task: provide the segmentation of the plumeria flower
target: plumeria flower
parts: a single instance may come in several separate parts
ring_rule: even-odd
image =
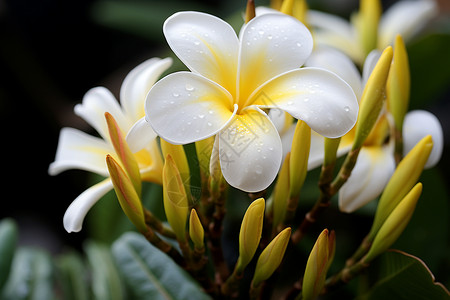
[[[49,175],[56,175],[63,171],[70,169],[79,169],[89,171],[107,178],[106,179],[90,187],[76,198],[67,209],[63,221],[65,229],[69,232],[76,232],[81,230],[83,221],[90,208],[103,196],[113,188],[109,175],[106,163],[106,155],[110,154],[114,159],[119,160],[111,141],[105,117],[106,112],[111,114],[122,132],[127,135],[127,142],[134,153],[141,175],[142,180],[162,184],[162,168],[163,164],[161,155],[157,146],[156,135],[144,119],[144,107],[145,97],[150,88],[173,61],[169,58],[164,59],[152,58],[139,65],[128,74],[123,82],[120,92],[121,103],[119,104],[112,93],[104,87],[97,87],[90,90],[86,93],[81,104],[76,105],[74,109],[75,113],[84,119],[96,130],[100,137],[95,137],[73,128],[63,128],[60,133],[59,141],[55,161],[49,165]],[[147,144],[143,144],[139,136],[145,136]]]
[[[365,142],[359,154],[357,162],[348,180],[339,191],[339,207],[341,211],[352,212],[363,206],[380,195],[394,171],[396,166],[394,156],[394,139],[390,134],[393,123],[388,110],[384,108],[374,129]],[[376,50],[370,53],[365,63],[362,77],[349,57],[337,50],[329,47],[318,47],[305,65],[325,68],[337,74],[351,85],[359,99],[360,99],[365,84],[380,55]],[[443,131],[438,119],[431,113],[421,110],[416,110],[406,114],[403,126],[404,156],[413,148],[418,141],[427,135],[432,135],[434,147],[425,167],[430,168],[437,164],[443,151]],[[311,139],[311,150],[307,168],[312,169],[322,164],[324,151],[324,138],[313,132]],[[354,129],[342,137],[338,151],[338,155],[342,155],[348,152],[353,144],[354,136]],[[286,135],[286,139],[293,138]]]
[[[358,104],[352,89],[341,79],[331,72],[316,68],[300,68],[309,56],[313,45],[311,34],[303,24],[292,17],[278,13],[257,16],[243,26],[238,37],[230,25],[218,18],[211,15],[197,12],[180,12],[169,17],[164,24],[163,31],[170,47],[191,71],[171,74],[156,83],[147,95],[146,114],[148,121],[159,136],[174,144],[185,144],[216,136],[221,169],[225,180],[232,186],[248,192],[255,192],[267,188],[277,175],[282,158],[280,136],[264,110],[276,107],[305,122],[318,133],[328,137],[342,136],[353,127],[357,116]]]
[[[375,49],[381,50],[392,44],[396,35],[400,34],[406,42],[412,39],[437,13],[437,4],[432,0],[407,0],[397,2],[387,9],[381,17],[378,24],[375,23],[368,26],[377,26],[378,30],[374,40],[376,44],[373,49],[366,49],[361,35],[371,35],[364,31],[362,23],[366,21],[361,19],[368,17],[360,12],[352,17],[350,22],[338,16],[318,11],[312,10],[308,11],[307,19],[312,28],[315,41],[318,44],[333,46],[342,51],[352,58],[356,63],[361,64],[369,51]],[[368,7],[367,12],[370,18],[378,20],[378,7],[374,8]],[[362,0],[361,5],[365,3],[370,1]],[[370,6],[374,1],[366,5]],[[375,6],[381,6],[378,2]]]

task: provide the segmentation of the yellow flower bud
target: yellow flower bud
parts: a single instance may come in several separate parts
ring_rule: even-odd
[[[237,271],[241,273],[251,260],[252,259],[259,244],[262,232],[264,213],[265,206],[265,202],[263,198],[259,198],[251,203],[246,212],[243,218],[241,225],[239,237],[239,258],[236,267]]]
[[[373,126],[377,120],[385,99],[385,88],[393,54],[392,47],[388,46],[383,52],[369,78],[365,86],[361,99],[360,107],[355,132],[355,139],[353,145],[353,150],[360,148],[371,131]]]
[[[356,26],[358,31],[360,43],[363,50],[364,57],[371,51],[377,48],[378,30],[378,24],[382,13],[382,9],[381,5],[380,0],[360,0],[360,6],[356,21]]]
[[[289,226],[279,233],[266,247],[261,253],[258,259],[255,270],[254,276],[252,282],[252,287],[257,287],[264,281],[268,279],[279,266],[284,256],[285,251],[289,242],[291,233],[291,229]]]
[[[274,188],[273,197],[273,229],[276,230],[277,226],[282,223],[286,214],[287,205],[289,198],[289,172],[290,156],[290,152],[286,156],[278,176],[276,184]]]
[[[180,174],[176,165],[170,154],[167,155],[163,169],[163,196],[164,208],[167,220],[176,235],[178,240],[185,241],[186,237],[186,225],[189,205],[186,193]]]
[[[195,142],[196,152],[200,170],[201,174],[206,178],[208,178],[210,173],[209,169],[211,156],[215,139],[215,135],[206,139]]]
[[[407,51],[404,42],[400,35],[397,35],[395,42],[393,59],[388,78],[386,89],[389,109],[394,119],[396,128],[400,131],[402,129],[404,118],[409,106],[410,88],[410,74]]]
[[[290,174],[289,178],[290,182],[290,197],[293,198],[298,197],[306,177],[310,147],[311,139],[311,130],[309,126],[303,121],[299,120],[296,125],[291,150],[290,167],[289,165]]]
[[[188,162],[185,151],[183,145],[175,145],[168,142],[162,139],[161,140],[161,149],[164,157],[167,157],[167,155],[170,155],[174,162],[178,170],[182,180],[186,193],[188,197],[188,201],[191,201],[190,184],[190,171]]]
[[[403,197],[407,194],[414,184],[418,181],[419,177],[430,154],[433,146],[432,136],[428,135],[421,140],[403,159],[398,166],[385,188],[382,195],[381,195],[371,231],[369,235],[369,240],[373,239],[379,229]]]
[[[337,156],[337,152],[341,139],[341,138],[325,138],[324,141],[324,161],[323,165],[326,166],[333,165],[336,161]]]
[[[333,230],[329,233],[328,229],[324,229],[317,239],[309,256],[305,270],[302,287],[302,295],[305,300],[315,299],[320,293],[324,286],[327,272],[333,259],[335,250],[335,235]]]
[[[395,208],[387,218],[377,233],[369,251],[362,260],[365,264],[371,261],[376,257],[386,251],[398,238],[404,230],[411,218],[422,191],[422,183],[417,183]]]
[[[147,231],[147,226],[146,228],[144,213],[141,201],[137,193],[133,184],[129,178],[126,173],[116,161],[109,155],[107,155],[106,160],[107,165],[110,176],[118,199],[121,207],[124,212],[131,222],[136,226],[139,231],[143,233]]]
[[[128,176],[133,184],[136,191],[139,196],[141,192],[141,179],[139,167],[134,155],[130,149],[126,141],[123,133],[120,129],[118,125],[113,116],[109,113],[105,111],[105,116],[109,133],[113,146],[118,157]]]
[[[245,23],[247,23],[256,16],[255,7],[255,5],[254,0],[248,0],[245,14]]]
[[[195,209],[192,209],[191,212],[189,222],[189,233],[190,237],[193,242],[196,249],[200,249],[204,248],[204,229],[197,214]]]

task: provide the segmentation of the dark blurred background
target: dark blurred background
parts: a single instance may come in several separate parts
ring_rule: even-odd
[[[18,222],[20,233],[20,244],[37,246],[48,249],[52,253],[58,253],[68,246],[79,248],[86,235],[85,231],[74,234],[65,233],[61,219],[70,202],[89,186],[87,172],[72,170],[51,178],[47,172],[49,164],[54,160],[59,132],[62,127],[73,127],[89,132],[93,131],[84,121],[73,114],[73,106],[80,101],[87,90],[98,85],[107,86],[117,97],[122,79],[134,66],[153,56],[164,57],[169,53],[162,32],[162,23],[169,15],[180,10],[197,10],[212,13],[223,18],[238,17],[245,8],[245,0],[221,1],[217,0],[177,1],[104,1],[86,0],[68,1],[46,0],[0,0],[0,120],[1,158],[0,165],[2,194],[1,201],[0,218],[11,217]],[[412,50],[426,57],[411,69],[413,73],[413,96],[420,100],[412,103],[412,108],[422,108],[433,112],[440,120],[443,126],[446,141],[444,154],[437,168],[446,186],[450,183],[450,157],[448,153],[450,137],[450,99],[449,92],[450,74],[449,45],[448,38],[443,41],[433,39],[434,47],[431,51],[412,46]],[[357,0],[342,1],[340,5],[327,6],[327,1],[311,1],[311,6],[336,12],[346,17],[359,6]],[[444,16],[449,13],[449,0],[443,0],[440,5],[441,17],[433,26],[435,32],[450,33],[450,27]],[[448,204],[448,192],[441,195]],[[388,7],[392,1],[384,1],[384,6]],[[448,241],[448,228],[442,228],[447,233],[445,237]],[[257,6],[268,1],[256,1]],[[429,79],[438,74],[435,81]]]

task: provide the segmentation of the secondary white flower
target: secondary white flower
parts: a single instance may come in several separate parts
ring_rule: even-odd
[[[162,159],[155,139],[156,135],[144,119],[144,107],[145,97],[151,86],[172,63],[170,58],[162,59],[154,58],[144,62],[131,71],[124,80],[120,90],[121,106],[110,91],[103,87],[97,87],[90,90],[86,93],[81,104],[76,105],[74,110],[76,114],[86,120],[98,133],[101,137],[95,137],[73,128],[65,128],[61,130],[55,161],[49,165],[49,175],[56,175],[63,171],[70,169],[83,169],[100,175],[107,178],[89,188],[77,197],[68,208],[64,216],[64,227],[68,232],[81,231],[83,221],[87,213],[93,205],[113,187],[105,161],[107,153],[119,160],[112,145],[105,118],[105,112],[109,112],[115,119],[121,131],[127,135],[127,143],[135,154],[141,174],[142,180],[154,182],[161,184]]]
[[[365,142],[361,150],[356,164],[348,180],[339,191],[339,207],[341,211],[352,212],[366,204],[380,195],[395,169],[393,137],[390,136],[390,127],[394,126],[389,118],[389,111],[385,109],[379,119],[371,134]],[[351,85],[359,99],[366,82],[379,57],[379,51],[371,52],[365,62],[362,79],[349,57],[335,49],[327,47],[319,47],[311,56],[305,65],[325,68],[337,74]],[[428,134],[432,135],[434,146],[425,168],[433,167],[439,161],[443,147],[443,133],[440,123],[434,115],[422,110],[407,112],[403,127],[404,152],[405,156],[415,145],[419,141]],[[311,169],[323,164],[323,137],[313,133],[311,138],[311,152],[308,167]],[[338,155],[342,155],[349,151],[352,145],[354,137],[354,130],[342,137],[338,151]]]
[[[385,11],[378,24],[377,49],[381,50],[392,44],[396,35],[400,34],[406,42],[408,41],[423,28],[425,24],[437,14],[437,4],[432,0],[408,0],[406,1],[400,1],[395,3]],[[314,39],[317,44],[327,45],[335,47],[348,55],[355,61],[360,64],[364,61],[366,54],[358,33],[358,23],[359,21],[357,15],[353,16],[350,22],[338,16],[314,10],[308,10],[307,19],[313,30]]]
[[[147,96],[146,113],[149,122],[158,135],[173,144],[186,144],[217,135],[220,160],[223,176],[230,185],[248,192],[255,192],[267,188],[277,175],[281,161],[281,144],[280,137],[274,125],[262,109],[275,107],[287,112],[297,119],[302,119],[317,132],[327,137],[338,137],[349,131],[356,121],[358,106],[356,98],[351,88],[335,74],[325,70],[314,68],[299,69],[309,56],[313,45],[311,34],[304,25],[292,17],[278,13],[258,16],[242,27],[239,39],[231,26],[219,18],[199,12],[181,12],[169,17],[164,24],[164,34],[171,48],[191,71],[171,74],[156,83]]]

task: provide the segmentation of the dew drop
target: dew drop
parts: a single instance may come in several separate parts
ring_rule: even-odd
[[[209,110],[208,112],[209,114],[213,114],[215,112],[213,110]]]
[[[200,114],[197,116],[201,119],[203,119],[205,116],[206,115]]]
[[[308,98],[304,98],[303,100],[306,104],[307,101],[308,103],[310,99]]]
[[[298,42],[296,43],[297,47],[302,47],[302,44]]]
[[[210,128],[212,125],[212,123],[211,122],[207,122],[207,124]]]
[[[349,112],[350,110],[351,109],[347,106],[344,106],[344,110],[345,112]]]
[[[274,37],[272,35],[268,35],[267,38],[268,39],[270,40]]]
[[[264,32],[263,30],[259,30],[258,32],[261,36],[262,34],[263,36]]]
[[[200,46],[200,42],[199,41],[195,41],[194,44],[198,46],[199,44]]]
[[[186,91],[194,91],[195,88],[191,85],[190,84],[186,84],[185,87]]]
[[[260,175],[260,173],[261,175],[263,171],[263,167],[260,165],[256,165],[254,168],[256,174]]]
[[[172,95],[174,96],[172,97],[179,97],[180,96],[179,93],[174,92]]]

